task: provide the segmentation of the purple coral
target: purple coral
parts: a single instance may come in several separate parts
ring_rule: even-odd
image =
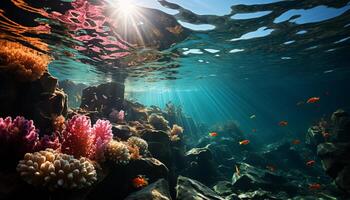
[[[27,120],[23,117],[17,116],[13,121],[11,117],[4,118],[0,118],[0,149],[1,153],[10,156],[16,155],[13,157],[22,157],[25,153],[29,152],[33,152],[38,147],[39,141],[39,135],[36,129],[32,120]]]
[[[112,131],[112,127],[111,123],[107,120],[97,120],[97,121],[94,126],[93,125],[92,131],[94,135],[94,143],[93,141],[95,148],[95,160],[104,160],[104,151],[106,147],[107,144],[112,140],[113,136]]]

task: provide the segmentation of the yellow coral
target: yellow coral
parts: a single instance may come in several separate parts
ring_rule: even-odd
[[[4,40],[0,40],[0,68],[13,73],[19,80],[28,81],[33,81],[39,79],[47,69],[48,64],[50,61],[50,57],[46,55],[25,46],[19,43]]]
[[[131,157],[130,153],[129,148],[127,145],[122,142],[119,142],[115,140],[111,140],[107,145],[105,151],[105,156],[107,160],[109,160],[113,161],[118,164],[126,164],[130,162]]]
[[[92,163],[87,159],[83,157],[79,159],[75,159],[73,156],[57,152],[52,149],[46,149],[45,151],[41,151],[33,153],[29,153],[25,154],[24,159],[18,162],[17,169],[23,179],[28,183],[37,186],[43,186],[48,188],[52,190],[60,188],[71,189],[78,189],[90,186],[97,180],[97,176],[96,171]]]

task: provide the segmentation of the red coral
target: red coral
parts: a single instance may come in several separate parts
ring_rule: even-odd
[[[66,128],[62,133],[62,146],[61,150],[63,154],[64,153],[72,155],[77,158],[84,157],[90,157],[88,158],[94,157],[95,151],[94,144],[93,146],[94,138],[92,132],[91,123],[90,119],[86,116],[82,115],[75,115],[72,119],[68,121]]]

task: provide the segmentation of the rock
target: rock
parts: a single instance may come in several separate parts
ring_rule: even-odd
[[[68,96],[68,103],[69,107],[73,108],[77,108],[80,106],[81,102],[81,100],[82,90],[88,87],[87,85],[80,83],[76,83],[72,81],[68,80],[62,80],[64,81],[59,81],[59,88],[63,89],[63,90]]]
[[[201,183],[197,181],[183,176],[179,176],[177,180],[176,193],[176,199],[179,200],[225,200],[217,194],[212,190],[206,186]]]
[[[149,185],[141,190],[134,193],[133,193],[124,199],[126,200],[170,200],[172,199],[170,195],[169,190],[168,182],[164,179],[161,179]]]
[[[221,196],[225,196],[229,195],[233,193],[232,189],[232,185],[231,182],[227,181],[219,181],[213,188],[215,192]]]
[[[350,165],[350,161],[348,158],[350,151],[350,143],[336,143],[338,144],[330,143],[322,143],[317,146],[317,154],[320,158],[322,163],[322,165],[327,174],[333,178],[335,178],[337,175],[345,166]]]
[[[112,127],[112,131],[113,135],[125,141],[126,140],[133,135],[131,134],[129,126],[125,125],[113,125]]]
[[[212,153],[210,149],[208,144],[206,147],[200,148],[194,148],[190,150],[185,154],[188,165],[188,167],[184,172],[185,175],[189,177],[195,179],[204,183],[205,184],[209,185],[213,184],[217,181],[218,181],[219,176],[217,169],[217,164],[214,162]],[[205,174],[205,176],[202,175]]]
[[[241,163],[239,166],[240,174],[234,173],[232,179],[232,183],[234,191],[235,190],[247,191],[261,188],[269,191],[273,191],[290,190],[287,185],[287,180],[283,177],[276,174],[268,171],[264,169],[261,169],[257,168],[245,163]]]
[[[318,126],[313,126],[309,128],[307,132],[306,137],[305,143],[311,146],[315,147],[319,144],[323,142],[325,142],[325,138],[323,137],[323,133],[321,128]]]
[[[231,194],[225,197],[225,200],[240,200],[240,199],[237,194],[233,194],[235,193]]]
[[[125,86],[122,84],[114,82],[109,82],[111,83],[107,83],[96,86],[92,86],[84,89],[82,93],[82,99],[80,107],[89,111],[97,111],[101,113],[104,117],[108,117],[112,109],[119,110],[121,110],[123,105],[124,97],[124,92]]]
[[[169,137],[167,133],[163,131],[147,130],[145,130],[141,132],[141,138],[147,141],[148,145],[148,148],[153,157],[157,158],[167,166],[171,166],[171,154],[170,141]]]
[[[47,72],[46,72],[37,80],[30,82],[20,82],[12,76],[5,72],[0,72],[0,109],[1,117],[11,116],[14,117],[20,115],[28,119],[31,119],[35,121],[35,126],[41,130],[41,133],[48,133],[52,132],[52,121],[54,117],[61,115],[66,116],[67,114],[67,95],[62,91],[57,88],[57,79],[53,77]]]
[[[125,117],[127,121],[147,121],[148,117],[147,111],[146,107],[139,103],[130,101],[131,100],[124,100],[124,108],[123,110],[127,113]]]
[[[140,175],[138,174],[145,175],[150,181],[154,181],[162,178],[167,179],[168,179],[168,175],[169,171],[167,167],[160,161],[154,158],[141,158],[141,159],[130,162],[128,166],[127,166],[129,174]]]
[[[340,171],[337,176],[335,180],[336,185],[341,189],[350,193],[350,165],[348,165]]]
[[[332,127],[330,135],[331,135],[331,142],[342,142],[342,143],[346,142],[350,142],[350,117],[348,113],[341,109],[338,110],[332,114],[331,119],[331,127]]]
[[[265,190],[258,189],[258,190],[251,192],[242,193],[238,195],[239,199],[244,200],[266,200],[264,199],[273,200],[277,200],[288,199],[286,198],[278,198],[273,196],[271,192],[263,191]]]

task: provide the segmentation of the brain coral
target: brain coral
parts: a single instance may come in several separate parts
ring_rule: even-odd
[[[148,148],[148,143],[144,140],[138,137],[133,136],[131,137],[127,140],[127,142],[130,146],[134,146],[138,147],[139,151],[143,154],[143,153],[147,152]]]
[[[105,155],[107,160],[110,160],[117,163],[118,164],[126,164],[130,162],[131,157],[128,146],[125,144],[124,143],[113,140],[107,144],[105,151]]]
[[[29,153],[25,154],[24,159],[19,161],[19,163],[17,166],[17,170],[21,176],[26,182],[35,186],[39,186],[46,187],[51,190],[62,188],[67,189],[78,189],[91,186],[97,179],[97,176],[95,168],[89,160],[83,157],[79,159],[75,159],[73,156],[59,153],[51,149],[46,149],[46,150],[33,153]]]
[[[48,64],[50,61],[50,57],[46,55],[27,47],[19,43],[2,40],[0,40],[0,68],[13,73],[18,80],[29,81],[33,81],[39,79],[47,69]]]

